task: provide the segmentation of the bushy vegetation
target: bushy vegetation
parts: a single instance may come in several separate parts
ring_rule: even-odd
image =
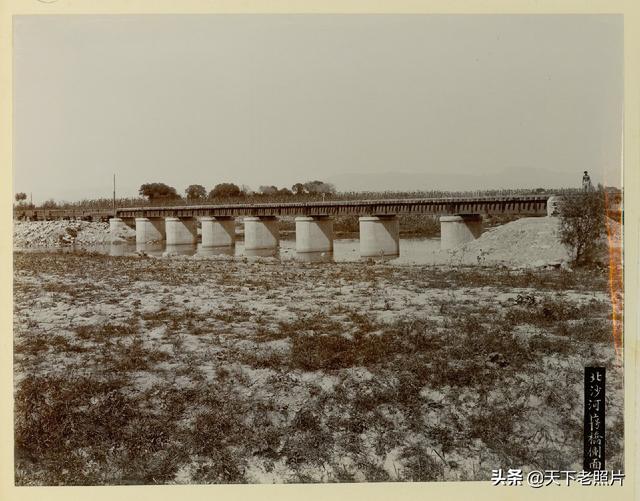
[[[245,195],[238,186],[233,183],[222,183],[215,186],[209,193],[208,198],[210,199],[214,199],[218,198],[222,199],[229,198],[236,198]]]
[[[163,183],[153,182],[155,183],[147,183],[140,186],[139,193],[140,195],[146,197],[149,201],[153,202],[177,199],[179,198],[175,188],[169,186]]]
[[[206,188],[201,185],[194,184],[187,187],[185,191],[186,199],[189,201],[195,201],[204,200],[207,195]]]
[[[585,265],[592,264],[596,261],[596,257],[603,244],[602,240],[606,233],[605,221],[606,213],[605,192],[603,188],[599,186],[598,190],[580,192],[562,198],[560,210],[560,235],[562,243],[566,245],[572,253],[575,265]]]

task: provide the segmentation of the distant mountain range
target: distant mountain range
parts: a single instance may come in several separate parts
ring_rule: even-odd
[[[338,191],[421,191],[425,190],[466,191],[493,189],[580,187],[582,174],[579,170],[574,173],[558,172],[540,169],[527,169],[520,168],[509,171],[495,172],[479,172],[466,175],[447,173],[416,173],[398,172],[376,173],[344,173],[333,176],[326,180],[335,185]],[[592,179],[593,183],[597,185],[598,179]]]

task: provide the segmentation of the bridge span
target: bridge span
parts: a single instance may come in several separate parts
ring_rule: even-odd
[[[546,214],[546,205],[549,195],[528,195],[522,196],[402,199],[357,200],[341,201],[276,203],[201,205],[180,206],[116,208],[116,217],[170,217],[231,216],[235,217],[246,216],[308,216],[357,215],[362,216],[381,215],[416,214],[451,215],[461,214],[497,214],[540,215]]]
[[[482,215],[499,214],[530,216],[548,215],[547,204],[553,209],[550,195],[529,195],[524,196],[478,197],[427,199],[403,199],[278,203],[238,204],[118,208],[110,222],[112,233],[115,237],[124,226],[135,228],[137,243],[166,240],[167,245],[194,244],[197,240],[197,225],[200,220],[203,247],[211,248],[233,246],[235,242],[235,217],[243,217],[245,251],[257,251],[277,248],[279,244],[278,217],[295,216],[297,252],[331,252],[333,248],[333,216],[359,215],[361,256],[399,255],[399,214],[429,214],[440,217],[442,248],[453,248],[479,237],[482,232]]]

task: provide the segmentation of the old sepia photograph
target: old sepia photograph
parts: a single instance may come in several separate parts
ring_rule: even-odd
[[[567,14],[134,14],[24,15],[12,19],[13,333],[13,477],[15,486],[67,486],[449,482],[480,481],[493,486],[622,485],[625,478],[623,296],[623,16]]]

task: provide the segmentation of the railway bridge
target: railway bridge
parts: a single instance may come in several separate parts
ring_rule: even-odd
[[[399,255],[399,214],[429,214],[440,217],[442,249],[453,248],[482,235],[482,215],[501,214],[531,216],[541,216],[553,213],[557,197],[536,194],[522,196],[478,197],[427,199],[400,199],[278,203],[238,204],[118,208],[110,221],[111,232],[115,236],[124,227],[136,228],[136,243],[165,240],[168,245],[193,244],[197,242],[197,222],[201,224],[202,246],[207,248],[228,247],[235,245],[235,218],[243,217],[245,250],[252,251],[278,248],[279,243],[278,217],[295,216],[296,250],[300,253],[333,251],[333,216],[346,215],[359,215],[360,246],[361,256]]]

